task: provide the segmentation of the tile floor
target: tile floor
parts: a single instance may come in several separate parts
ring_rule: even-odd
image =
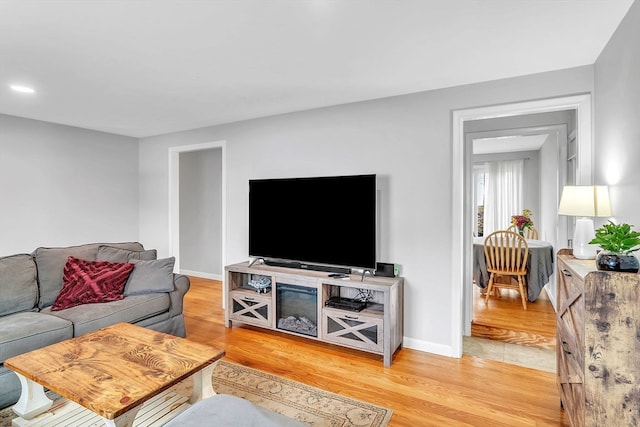
[[[512,364],[550,372],[556,372],[556,355],[554,350],[541,349],[491,340],[483,338],[465,336],[463,339],[463,353],[481,358],[494,360]]]

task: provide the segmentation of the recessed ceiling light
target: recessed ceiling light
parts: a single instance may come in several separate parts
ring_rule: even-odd
[[[23,93],[35,93],[35,90],[32,88],[26,86],[16,85],[11,85],[10,88],[15,91]]]

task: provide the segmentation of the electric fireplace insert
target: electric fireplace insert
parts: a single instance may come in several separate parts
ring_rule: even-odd
[[[309,336],[318,337],[317,322],[317,312],[318,308],[317,295],[317,288],[281,283],[276,283],[276,310],[277,328],[283,330]]]

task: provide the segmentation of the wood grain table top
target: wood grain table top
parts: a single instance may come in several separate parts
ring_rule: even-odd
[[[41,385],[81,405],[107,419],[114,419],[218,360],[225,355],[224,350],[126,323],[121,323],[26,353],[6,360],[4,366]]]

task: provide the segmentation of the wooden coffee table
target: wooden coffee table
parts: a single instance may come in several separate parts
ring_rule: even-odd
[[[185,409],[192,403],[214,394],[211,378],[215,362],[225,355],[225,351],[212,347],[126,323],[121,323],[5,360],[4,365],[17,373],[22,385],[22,395],[12,410],[21,417],[13,420],[13,426],[46,425],[60,425],[63,417],[70,426],[93,425],[103,419],[106,426],[144,426],[164,423]],[[189,377],[194,377],[193,392],[189,398],[168,389]],[[52,406],[53,402],[45,395],[43,386],[68,399],[64,404]]]

